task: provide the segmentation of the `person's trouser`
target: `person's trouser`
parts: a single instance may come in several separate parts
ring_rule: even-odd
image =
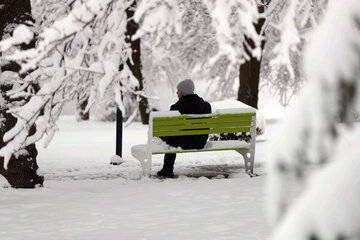
[[[168,171],[172,172],[174,168],[175,158],[176,160],[176,155],[175,153],[173,154],[165,154],[164,158],[164,162],[163,169]],[[178,137],[161,137],[161,139],[167,143],[169,145],[175,147],[179,147],[180,145],[180,138]]]
[[[193,137],[195,136],[177,137],[178,136],[172,137],[160,137],[161,139],[169,145],[175,147],[180,147],[184,149],[199,149],[203,148],[205,144],[207,139],[207,135],[203,136],[204,135],[200,135]],[[175,160],[176,158],[176,154],[174,153],[172,154],[165,154],[164,158],[164,162],[163,169],[173,172]]]
[[[165,154],[164,158],[164,162],[163,169],[167,170],[168,171],[172,172],[174,168],[175,158],[176,160],[176,155],[175,153],[173,154]]]

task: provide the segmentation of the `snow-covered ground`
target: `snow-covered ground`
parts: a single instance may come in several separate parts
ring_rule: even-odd
[[[48,147],[44,149],[38,143],[38,163],[45,175],[45,187],[32,190],[19,190],[8,188],[0,188],[0,239],[135,239],[263,239],[271,232],[264,217],[263,204],[264,200],[263,185],[266,178],[263,167],[267,157],[265,148],[276,124],[269,124],[266,134],[258,138],[256,149],[256,172],[264,175],[254,178],[249,177],[244,173],[242,157],[234,151],[225,151],[213,153],[201,153],[179,154],[174,171],[181,176],[177,179],[170,179],[163,181],[155,179],[140,179],[140,164],[131,156],[130,149],[132,145],[146,142],[147,127],[135,122],[124,130],[123,158],[127,161],[119,166],[113,166],[108,163],[115,150],[115,123],[94,122],[94,121],[77,123],[72,116],[63,116],[59,123],[60,130]],[[153,173],[160,169],[163,156],[154,156],[153,165]],[[218,176],[211,179],[200,177],[201,175]],[[224,174],[230,176],[226,179],[222,178]]]
[[[172,180],[167,180],[162,182],[154,180],[130,181],[119,178],[110,180],[48,181],[43,189],[31,190],[4,190],[1,195],[0,200],[1,205],[0,230],[1,239],[93,239],[240,239],[264,239],[269,230],[263,215],[262,206],[263,201],[262,190],[263,178],[250,178],[243,175],[238,178],[210,180],[206,178],[192,179],[188,178]]]
[[[130,150],[132,145],[146,142],[147,127],[135,122],[124,130],[123,158],[127,161],[118,167],[108,164],[115,150],[115,123],[108,123],[91,121],[78,123],[73,116],[63,116],[59,123],[60,130],[46,150],[38,143],[38,163],[44,173],[46,181],[44,187],[33,190],[25,190],[6,188],[0,188],[0,240],[50,239],[95,239],[158,239],[266,239],[272,231],[265,218],[264,204],[266,200],[264,193],[264,184],[267,178],[265,166],[269,154],[267,149],[279,133],[276,129],[281,121],[268,120],[265,134],[257,138],[255,168],[255,172],[262,175],[252,179],[244,173],[242,157],[234,151],[224,151],[220,152],[179,154],[175,166],[175,172],[181,176],[175,179],[160,180],[156,179],[140,179],[140,165],[131,155]],[[163,155],[155,155],[153,162],[153,174],[161,168]],[[212,178],[198,177],[204,175],[216,177]],[[295,194],[300,190],[295,186]],[[355,126],[360,129],[360,123]],[[225,180],[224,175],[230,175]]]

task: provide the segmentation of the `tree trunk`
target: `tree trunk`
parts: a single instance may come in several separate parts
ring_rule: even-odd
[[[0,158],[0,174],[5,177],[12,187],[17,188],[33,188],[37,185],[42,186],[44,180],[43,176],[40,176],[37,171],[38,167],[36,160],[37,154],[38,153],[36,149],[35,144],[31,144],[24,149],[14,154],[11,158],[6,168],[4,168],[4,158]],[[31,7],[30,0],[4,0],[2,8],[0,8],[0,38],[2,39],[5,33],[5,28],[11,24],[25,23],[27,21],[33,21],[31,14]],[[10,99],[6,94],[6,92],[12,89],[13,85],[11,82],[2,81],[0,84],[0,93],[5,101],[1,107],[0,114],[2,122],[0,128],[0,148],[4,147],[6,143],[3,142],[3,137],[6,132],[15,126],[17,119],[6,111],[9,109],[8,105],[23,100],[21,99]],[[0,66],[2,71],[10,71],[17,72],[20,70],[20,66],[15,63],[10,63],[4,66]],[[34,47],[34,41],[28,45],[22,45],[21,48],[24,49]],[[33,125],[30,129],[30,135],[34,134],[36,128]]]
[[[78,101],[77,104],[77,109],[78,107],[77,111],[78,113],[77,120],[80,121],[85,121],[90,119],[90,115],[89,113],[90,111],[85,112],[85,110],[88,104],[88,98],[82,101]]]
[[[238,96],[237,100],[255,108],[258,108],[258,94],[260,75],[261,59],[259,60],[251,56],[250,60],[246,62],[240,66],[240,71],[239,78],[240,84],[238,92]],[[258,33],[260,32],[265,20],[261,18],[255,26]],[[252,40],[246,38],[245,41],[253,48],[255,46]],[[259,7],[259,13],[264,11],[263,7]],[[264,50],[264,41],[261,46]]]
[[[134,14],[133,6],[126,10],[128,19],[131,19],[127,25],[127,39],[126,37],[127,42],[131,44],[132,52],[132,63],[128,59],[127,63],[134,76],[138,79],[139,85],[137,91],[144,91],[144,81],[142,73],[141,54],[141,43],[140,39],[133,41],[131,39],[138,29],[138,25],[130,18],[132,18]],[[149,107],[147,98],[140,96],[139,107],[141,118],[142,124],[148,124],[149,120]],[[136,0],[135,2],[134,4],[136,4]]]

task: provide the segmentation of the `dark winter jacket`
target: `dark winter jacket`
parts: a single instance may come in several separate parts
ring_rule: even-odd
[[[170,110],[176,110],[180,112],[182,114],[202,114],[211,113],[211,105],[195,94],[190,94],[192,95],[187,95],[180,98],[176,103],[171,106]]]
[[[211,113],[211,105],[195,94],[187,95],[179,99],[176,103],[172,105],[170,109],[171,111],[176,110],[183,114],[202,114]],[[199,149],[204,147],[207,141],[208,135],[196,135],[192,136],[166,137],[161,138],[170,145],[175,147],[179,146],[184,149]]]

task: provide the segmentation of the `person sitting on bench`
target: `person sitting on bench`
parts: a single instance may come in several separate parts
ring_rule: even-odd
[[[180,82],[177,86],[177,95],[179,99],[177,102],[170,107],[170,111],[178,111],[182,114],[204,114],[211,113],[211,105],[196,94],[194,94],[195,88],[194,83],[191,79],[187,79]],[[192,136],[181,136],[161,137],[161,139],[171,146],[176,147],[180,147],[183,149],[200,149],[204,147],[207,141],[208,135],[196,135]],[[163,177],[174,177],[173,169],[176,157],[176,153],[172,154],[165,154],[164,159],[164,163],[163,167],[157,174],[158,176]]]

